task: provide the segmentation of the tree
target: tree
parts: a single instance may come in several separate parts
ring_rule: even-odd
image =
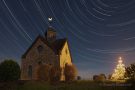
[[[126,67],[125,77],[127,82],[132,84],[131,88],[128,89],[130,90],[134,90],[135,88],[135,64],[132,64],[128,67]]]
[[[124,65],[121,57],[120,56],[118,63],[118,64],[115,70],[114,69],[114,73],[112,75],[111,79],[116,80],[120,80],[124,79],[125,71],[125,65]]]
[[[94,81],[97,81],[98,79],[98,75],[94,75],[93,78]]]
[[[130,79],[135,80],[135,64],[132,64],[128,67],[126,67],[125,77],[128,79]]]
[[[44,64],[40,64],[37,69],[37,80],[40,80],[49,81],[50,77],[49,78],[50,65]]]
[[[20,78],[20,74],[21,70],[20,72],[20,67],[18,63],[10,59],[8,60],[4,60],[4,61],[0,63],[0,80],[3,81],[9,81],[18,80]]]
[[[81,76],[77,76],[77,80],[81,80]]]
[[[61,68],[54,66],[52,66],[49,73],[51,83],[52,82],[56,82],[60,81],[61,73]]]
[[[105,81],[106,79],[106,78],[105,74],[102,74],[98,75],[94,75],[93,78],[94,81]]]
[[[99,77],[100,82],[101,81],[105,81],[106,79],[106,78],[105,74],[100,74]]]
[[[75,65],[70,65],[66,64],[65,67],[64,71],[65,77],[66,82],[67,81],[71,81],[75,80],[76,74],[77,76],[77,71]]]
[[[109,74],[108,76],[108,80],[110,80],[112,76],[112,74]]]

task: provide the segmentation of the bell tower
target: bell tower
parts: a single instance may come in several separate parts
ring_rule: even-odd
[[[53,42],[56,40],[56,32],[50,25],[47,31],[46,30],[45,36],[48,42],[52,43]]]
[[[48,29],[45,34],[45,39],[46,37],[47,41],[51,43],[55,41],[56,39],[56,32],[52,26],[50,25],[49,25]],[[50,17],[48,18],[49,24],[53,23],[52,22],[52,17]]]

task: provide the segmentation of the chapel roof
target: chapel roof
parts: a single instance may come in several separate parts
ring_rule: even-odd
[[[59,55],[60,54],[62,49],[65,44],[66,41],[67,43],[67,39],[66,38],[60,39],[56,39],[54,42],[50,43],[46,40],[47,39],[42,36],[40,34],[31,45],[27,50],[22,56],[22,58],[25,58],[28,53],[37,41],[37,40],[41,39],[40,40],[44,42],[44,44],[45,44],[49,47],[54,51],[56,55]]]

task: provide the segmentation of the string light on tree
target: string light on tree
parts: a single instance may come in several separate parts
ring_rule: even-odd
[[[123,80],[124,79],[125,69],[125,65],[124,65],[121,57],[119,57],[118,63],[115,69],[114,68],[114,73],[112,75],[111,79],[116,80]]]

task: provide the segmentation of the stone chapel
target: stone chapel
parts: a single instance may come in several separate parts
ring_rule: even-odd
[[[58,39],[57,38],[57,34],[53,27],[49,26],[47,30],[44,35],[44,36],[39,35],[31,45],[22,56],[21,65],[21,80],[36,80],[36,68],[39,64],[40,63],[45,64],[52,65],[62,68],[61,73],[61,80],[62,80],[66,79],[64,77],[64,68],[66,64],[72,65],[72,60],[69,44],[67,39],[66,38]]]

